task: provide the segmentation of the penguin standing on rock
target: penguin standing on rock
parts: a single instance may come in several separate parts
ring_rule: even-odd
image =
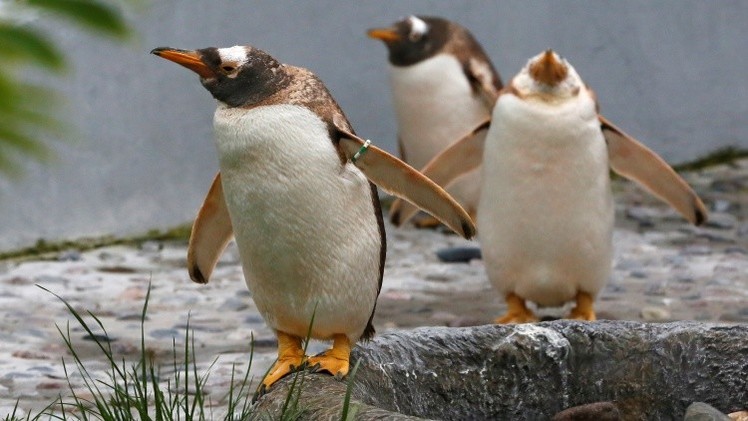
[[[398,139],[401,158],[416,168],[421,168],[456,139],[489,117],[502,83],[498,74],[483,49],[467,29],[455,23],[442,18],[421,16],[408,16],[395,23],[392,27],[372,29],[367,32],[370,37],[383,41],[389,52],[389,68],[392,94],[398,126]],[[447,190],[475,218],[480,193],[480,170],[476,169],[464,175]],[[431,225],[433,221],[422,219],[416,225]]]
[[[532,59],[501,93],[493,110],[492,117],[436,157],[423,169],[423,173],[442,186],[447,186],[462,173],[482,165],[482,188],[477,221],[481,246],[489,280],[506,299],[508,310],[496,323],[518,323],[538,321],[537,317],[526,307],[526,301],[532,301],[540,307],[557,307],[571,301],[577,302],[569,317],[584,320],[595,320],[594,299],[607,280],[611,272],[614,211],[610,182],[609,169],[640,184],[651,193],[670,204],[690,222],[699,225],[706,221],[707,213],[702,201],[683,179],[655,153],[619,129],[599,114],[595,94],[585,84],[571,65],[550,49]],[[415,213],[415,209],[398,200],[391,209],[404,222]]]
[[[460,234],[470,238],[475,230],[469,215],[441,188],[401,161],[355,135],[344,114],[321,81],[308,70],[279,63],[267,53],[247,45],[228,48],[208,48],[190,51],[167,48],[155,48],[152,53],[192,70],[219,103],[214,117],[215,140],[221,172],[216,176],[193,226],[188,253],[189,272],[193,281],[206,284],[221,253],[233,235],[237,242],[246,281],[259,311],[278,337],[278,359],[261,384],[260,393],[291,371],[306,366],[342,377],[348,372],[351,345],[374,334],[372,318],[381,284],[385,257],[385,233],[375,184],[424,208]],[[334,341],[331,349],[315,357],[305,357],[301,343],[309,331],[311,338]]]

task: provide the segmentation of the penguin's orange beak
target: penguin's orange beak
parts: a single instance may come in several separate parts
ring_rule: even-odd
[[[181,65],[193,71],[203,78],[207,78],[216,77],[216,72],[203,62],[200,54],[195,51],[190,51],[170,48],[168,47],[160,47],[152,50],[151,53]]]
[[[375,28],[367,31],[367,35],[371,38],[377,39],[381,40],[385,42],[395,42],[400,40],[401,38],[399,34],[395,29],[391,28]]]
[[[547,85],[553,87],[557,85],[566,78],[568,71],[567,66],[556,59],[554,52],[548,48],[542,58],[537,61],[530,66],[529,71],[532,78],[539,82]]]

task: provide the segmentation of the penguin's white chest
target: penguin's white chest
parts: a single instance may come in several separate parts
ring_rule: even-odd
[[[488,275],[493,284],[503,293],[513,292],[542,306],[557,306],[573,299],[579,289],[595,295],[606,282],[610,272],[612,249],[613,208],[606,148],[592,100],[585,96],[554,105],[521,100],[512,95],[502,95],[494,110],[492,126],[488,135],[484,152],[483,185],[478,214],[478,228]]]
[[[416,64],[405,67],[391,66],[391,83],[399,133],[408,161],[417,168],[424,166],[432,157],[490,116],[479,96],[473,94],[470,85],[459,61],[451,55],[441,54]]]
[[[322,120],[308,108],[291,105],[272,105],[249,110],[219,107],[214,118],[216,146],[218,150],[224,191],[246,279],[258,309],[272,328],[304,337],[314,313],[313,337],[327,338],[336,333],[346,333],[352,341],[358,340],[373,310],[378,290],[381,238],[369,183],[361,171],[351,164],[342,165]]]
[[[475,127],[489,117],[489,112],[479,96],[473,94],[471,87],[459,61],[453,55],[441,54],[416,64],[405,67],[390,66],[391,85],[398,126],[398,133],[404,155],[408,163],[418,169],[422,168],[439,152],[468,133]],[[448,190],[462,204],[471,210],[477,206],[480,185],[479,172],[475,171],[466,175]]]

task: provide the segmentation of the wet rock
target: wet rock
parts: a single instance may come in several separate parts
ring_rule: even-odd
[[[707,404],[702,402],[696,402],[688,406],[683,421],[730,421],[730,418],[722,412]]]
[[[695,401],[707,401],[717,407],[740,408],[748,399],[748,349],[744,345],[748,339],[748,326],[715,325],[686,322],[659,324],[613,321],[590,323],[571,321],[509,326],[490,325],[468,328],[421,328],[410,331],[389,332],[353,349],[351,362],[360,364],[354,380],[351,396],[356,405],[371,411],[389,411],[432,419],[500,419],[527,420],[548,419],[562,410],[591,402],[615,401],[622,419],[648,419],[659,420],[682,419],[688,404]],[[304,419],[335,417],[344,398],[345,385],[331,376],[307,376],[299,403]],[[260,400],[257,406],[274,418],[285,401],[289,382],[287,378]],[[357,419],[368,420],[391,415],[370,415],[359,412]],[[721,373],[717,377],[703,373]]]
[[[598,402],[596,403],[582,405],[564,410],[553,416],[552,421],[615,421],[622,420],[619,409],[611,402]]]

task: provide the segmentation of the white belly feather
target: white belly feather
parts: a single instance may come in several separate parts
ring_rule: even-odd
[[[304,107],[289,105],[273,105],[247,110],[219,107],[214,118],[216,140],[225,195],[241,258],[246,281],[260,312],[272,328],[305,338],[313,312],[315,316],[312,337],[325,339],[337,333],[347,334],[352,341],[358,340],[372,312],[377,296],[381,240],[368,181],[361,171],[349,163],[341,170],[340,161],[323,122],[317,115]]]
[[[525,102],[511,95],[503,95],[497,103],[485,148],[483,174],[484,183],[478,214],[478,230],[489,279],[501,293],[513,292],[542,306],[557,306],[573,299],[579,289],[595,295],[607,281],[611,270],[613,213],[606,144],[602,136],[593,103],[585,94],[562,105],[549,106],[538,102]]]
[[[398,125],[399,135],[407,162],[419,170],[439,152],[469,132],[475,127],[489,117],[489,111],[479,97],[472,94],[471,88],[460,64],[454,56],[442,54],[411,66],[404,67],[390,66],[393,97]],[[475,170],[465,175],[447,190],[470,211],[477,207],[480,189],[480,170]]]

